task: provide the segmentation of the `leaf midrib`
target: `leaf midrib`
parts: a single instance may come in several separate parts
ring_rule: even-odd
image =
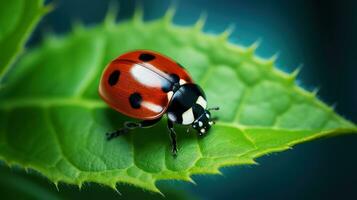
[[[9,110],[14,108],[25,107],[38,107],[49,108],[55,106],[79,106],[84,107],[89,109],[104,108],[110,108],[103,101],[99,99],[79,98],[72,98],[74,97],[69,98],[49,97],[39,97],[37,98],[13,98],[6,101],[0,101],[0,108],[3,108],[5,110]],[[317,131],[314,129],[292,129],[276,127],[256,126],[238,124],[236,121],[217,121],[216,125],[227,127],[236,128],[243,132],[246,130],[255,129],[275,130],[282,131]],[[351,127],[351,131],[357,129],[357,127]],[[340,130],[339,128],[335,130]]]

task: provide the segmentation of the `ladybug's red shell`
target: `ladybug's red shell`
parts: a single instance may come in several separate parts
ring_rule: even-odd
[[[121,113],[133,118],[147,120],[155,119],[161,117],[165,112],[170,102],[173,93],[170,87],[173,82],[173,79],[179,79],[181,82],[192,83],[192,80],[188,73],[177,63],[171,59],[155,52],[144,50],[138,50],[121,55],[110,63],[109,64],[104,71],[100,81],[99,92],[100,96],[113,108]]]

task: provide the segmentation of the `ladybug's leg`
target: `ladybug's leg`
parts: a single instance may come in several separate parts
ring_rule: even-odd
[[[129,128],[125,126],[124,127],[118,130],[114,131],[115,132],[106,133],[106,136],[107,140],[110,140],[119,136],[125,134],[129,132],[131,128]]]
[[[168,119],[168,128],[170,132],[170,136],[172,148],[172,152],[173,156],[176,156],[177,154],[177,150],[178,152],[177,148],[176,135],[176,133],[173,126],[173,122]]]
[[[138,128],[145,128],[150,127],[154,125],[161,120],[161,116],[160,118],[152,120],[146,120],[139,122],[131,122],[129,121],[124,123],[124,127],[116,131],[109,133],[106,134],[107,140],[110,140],[114,138],[127,133],[131,130]]]

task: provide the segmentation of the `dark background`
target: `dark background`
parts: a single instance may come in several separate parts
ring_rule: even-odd
[[[202,12],[207,12],[208,18],[204,31],[211,33],[217,33],[221,32],[230,25],[234,24],[236,28],[231,37],[231,42],[247,45],[259,39],[263,40],[257,54],[263,57],[269,57],[276,52],[281,52],[277,64],[282,71],[292,72],[300,63],[304,66],[299,76],[300,85],[309,90],[320,87],[319,98],[330,105],[336,105],[336,111],[343,116],[352,121],[357,122],[357,71],[356,67],[357,55],[357,1],[350,0],[328,1],[317,3],[321,1],[283,0],[258,1],[224,0],[211,1],[205,0],[183,0],[174,2],[177,8],[175,23],[185,25],[193,24]],[[343,199],[348,198],[357,200],[357,159],[355,147],[357,146],[357,135],[348,135],[340,137],[320,140],[299,145],[292,150],[259,158],[259,166],[241,166],[222,169],[224,176],[194,176],[197,186],[187,183],[164,181],[158,185],[170,185],[178,190],[185,190],[202,199]],[[59,34],[63,34],[71,30],[71,24],[77,20],[89,25],[99,23],[106,13],[109,1],[91,0],[55,0],[56,9],[43,20],[30,41],[29,46],[34,46],[39,43],[44,35],[50,31]],[[117,20],[124,20],[131,17],[136,4],[141,4],[144,8],[146,20],[154,19],[161,16],[172,3],[166,0],[139,1],[135,2],[123,0],[120,4],[120,12]]]

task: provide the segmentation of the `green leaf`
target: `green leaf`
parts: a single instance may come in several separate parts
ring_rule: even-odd
[[[281,72],[274,67],[274,57],[270,59],[262,59],[255,55],[256,44],[247,48],[231,44],[227,40],[229,33],[225,32],[219,36],[202,33],[203,20],[199,20],[193,27],[179,27],[171,24],[172,12],[170,11],[164,18],[149,22],[142,22],[140,12],[131,20],[116,24],[108,17],[105,23],[89,28],[78,26],[68,36],[47,38],[39,48],[27,53],[9,77],[9,85],[2,91],[0,103],[0,155],[6,162],[37,170],[57,184],[59,181],[79,185],[87,181],[103,184],[115,188],[117,182],[132,184],[152,191],[159,192],[155,185],[156,181],[166,179],[175,179],[191,181],[191,174],[217,174],[222,166],[245,164],[255,164],[254,159],[268,153],[286,150],[295,144],[321,137],[357,131],[356,126],[338,115],[330,108],[316,98],[315,94],[304,90],[295,84],[296,73],[288,74]],[[109,142],[105,140],[105,133],[121,127],[123,122],[130,119],[110,109],[98,96],[97,88],[102,70],[108,62],[120,54],[133,49],[151,49],[166,54],[183,64],[206,92],[209,106],[220,106],[221,110],[215,114],[220,119],[205,138],[199,138],[193,133],[187,134],[183,128],[177,126],[179,151],[177,159],[173,158],[170,152],[170,145],[165,120],[153,128],[138,130]]]
[[[30,170],[26,172],[17,167],[11,168],[3,166],[0,162],[0,191],[2,199],[42,199],[46,200],[65,199],[107,199],[105,200],[114,199],[144,199],[148,200],[167,199],[178,200],[189,199],[193,200],[198,198],[188,192],[189,191],[178,190],[171,185],[165,185],[159,188],[165,193],[165,197],[157,193],[149,193],[140,189],[131,187],[127,185],[120,185],[121,195],[108,188],[103,187],[100,185],[91,183],[86,185],[82,190],[78,191],[78,188],[74,186],[70,187],[68,186],[56,188],[54,184],[49,184],[47,180]]]
[[[2,0],[0,3],[0,70],[0,78],[9,68],[19,54],[23,51],[24,45],[30,34],[33,30],[35,26],[41,18],[49,9],[43,6],[43,0]]]

